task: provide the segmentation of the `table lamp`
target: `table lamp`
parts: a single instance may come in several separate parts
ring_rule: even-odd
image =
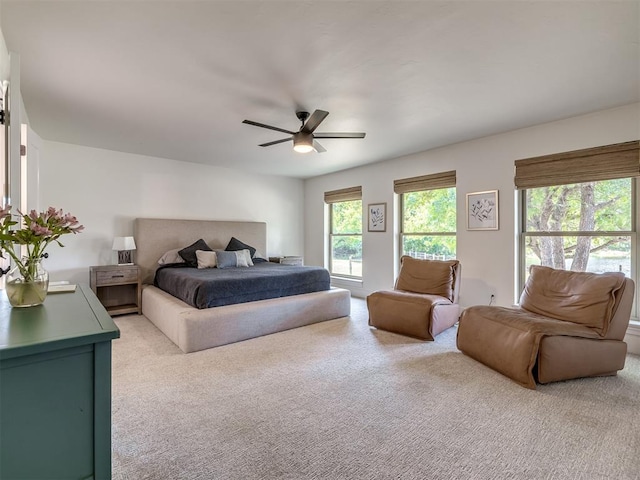
[[[115,237],[113,243],[112,249],[118,251],[118,265],[129,265],[133,264],[131,251],[136,249],[134,238],[135,237],[129,236],[125,237]]]

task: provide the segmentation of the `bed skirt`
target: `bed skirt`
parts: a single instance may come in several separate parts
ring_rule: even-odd
[[[185,353],[198,351],[328,320],[344,317],[350,315],[350,293],[347,289],[334,288],[324,291],[206,309],[197,309],[151,285],[144,285],[142,295],[142,313],[159,329]]]

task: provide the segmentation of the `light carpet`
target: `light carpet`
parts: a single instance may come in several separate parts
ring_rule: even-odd
[[[460,353],[455,346],[456,327],[438,336],[435,342],[423,342],[368,327],[365,301],[352,299],[352,316],[195,353],[184,354],[142,315],[116,318],[122,337],[113,342],[113,480],[214,479],[640,479],[640,357],[628,355],[626,367],[618,376],[576,380],[541,386],[532,392]]]

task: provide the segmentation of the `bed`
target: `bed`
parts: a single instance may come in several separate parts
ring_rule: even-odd
[[[293,266],[265,261],[256,264],[248,268],[188,268],[185,263],[172,264],[159,268],[156,272],[154,285],[194,307],[201,309],[309,293],[330,289],[330,276],[326,269],[314,266]]]
[[[191,305],[153,285],[156,271],[159,267],[157,261],[168,250],[184,247],[202,238],[212,249],[224,249],[232,236],[256,248],[260,256],[266,258],[266,224],[262,222],[246,222],[137,218],[134,224],[134,233],[136,244],[136,263],[140,266],[143,283],[142,302],[142,313],[185,353],[193,352],[245,340],[302,326],[350,315],[350,294],[348,290],[332,287],[326,290],[201,309]],[[297,267],[276,266],[286,268]]]

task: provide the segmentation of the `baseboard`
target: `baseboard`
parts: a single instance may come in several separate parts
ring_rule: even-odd
[[[640,355],[640,322],[634,322],[629,324],[624,340],[627,344],[628,348],[628,352],[633,354]]]
[[[339,288],[343,288],[349,290],[352,296],[358,298],[365,298],[370,293],[363,289],[362,281],[353,279],[337,277],[331,277],[331,286]]]

